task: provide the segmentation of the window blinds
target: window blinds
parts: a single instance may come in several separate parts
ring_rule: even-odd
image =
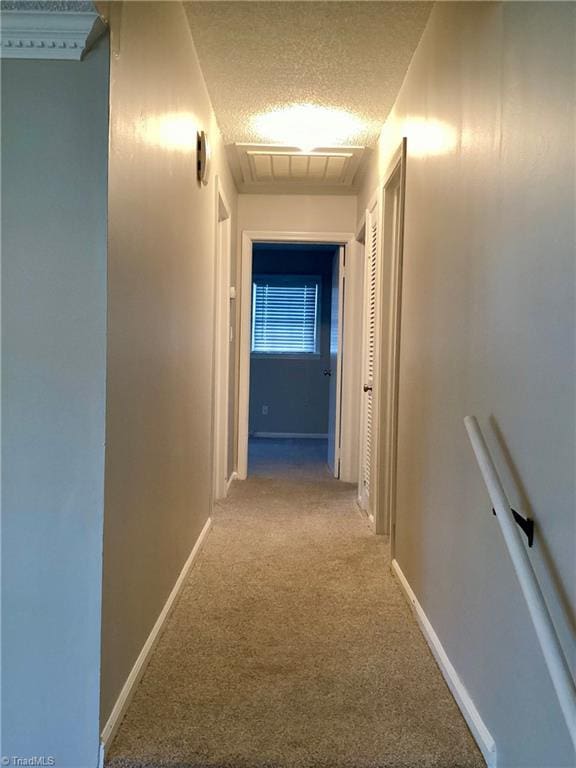
[[[276,275],[272,276],[256,276],[253,281],[252,330],[252,352],[264,354],[315,354],[318,350],[318,314],[320,278],[315,276],[297,276]]]

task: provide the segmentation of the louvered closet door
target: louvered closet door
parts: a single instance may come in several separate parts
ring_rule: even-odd
[[[376,206],[367,212],[366,227],[365,260],[364,324],[362,394],[363,401],[362,424],[360,491],[360,500],[362,508],[372,514],[375,435],[374,408],[375,375],[376,367],[377,297],[377,276],[379,241],[380,241],[378,209]]]

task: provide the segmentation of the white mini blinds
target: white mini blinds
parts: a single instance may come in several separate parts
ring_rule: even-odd
[[[298,275],[256,275],[253,280],[252,325],[252,336],[251,351],[256,354],[286,354],[290,355],[315,354],[319,352],[319,303],[321,279],[319,276]]]

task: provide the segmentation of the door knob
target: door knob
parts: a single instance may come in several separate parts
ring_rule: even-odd
[[[373,390],[373,387],[370,385],[366,385],[366,383],[363,387],[363,390],[365,393]]]
[[[326,376],[331,376],[331,370],[329,369],[324,369],[323,373],[325,377]]]

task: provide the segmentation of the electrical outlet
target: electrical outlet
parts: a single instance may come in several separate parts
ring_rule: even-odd
[[[262,415],[263,415],[267,416],[269,411],[269,406],[267,405],[263,405],[262,408]]]

